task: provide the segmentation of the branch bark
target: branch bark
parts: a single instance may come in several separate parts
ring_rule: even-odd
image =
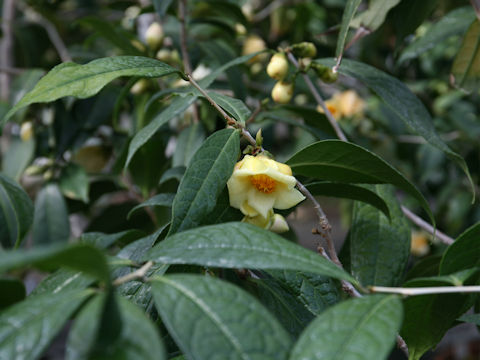
[[[4,0],[2,10],[2,38],[0,44],[0,65],[2,69],[11,69],[13,66],[13,24],[15,12],[15,0]],[[7,71],[2,71],[0,74],[0,98],[7,102],[10,96],[11,78],[12,73]]]

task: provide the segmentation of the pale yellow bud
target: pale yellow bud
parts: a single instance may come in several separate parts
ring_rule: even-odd
[[[247,55],[264,50],[265,48],[266,50],[266,45],[263,39],[256,35],[249,35],[245,40],[244,45],[243,43],[242,55]],[[256,56],[248,61],[250,62],[248,63],[253,63],[257,61],[261,61],[262,57]]]
[[[148,28],[145,34],[145,40],[150,49],[155,50],[159,48],[162,44],[164,36],[163,28],[162,27],[159,23],[155,22],[153,22]]]
[[[145,51],[145,47],[144,44],[143,44],[139,41],[135,39],[133,40],[131,40],[131,44],[137,49],[142,52]]]
[[[272,56],[272,57],[267,67],[267,74],[272,78],[276,80],[283,80],[287,74],[288,72],[288,62],[285,56],[285,54],[281,53],[277,53]]]
[[[22,140],[23,141],[27,141],[31,139],[33,134],[33,125],[31,121],[27,121],[27,122],[22,123],[20,131],[20,137]]]
[[[270,231],[277,233],[282,233],[286,232],[290,229],[289,228],[288,224],[283,216],[279,214],[274,214],[272,223],[270,227]]]
[[[246,35],[247,31],[244,25],[240,23],[236,23],[235,26],[235,30],[237,35],[241,36]]]
[[[171,55],[171,51],[167,49],[160,49],[156,54],[156,58],[161,61],[166,63],[170,63],[172,59]]]
[[[132,94],[137,95],[142,93],[148,89],[149,85],[149,83],[147,79],[140,79],[131,87],[130,92]]]
[[[271,95],[273,100],[277,103],[284,104],[289,103],[292,98],[294,90],[294,86],[292,83],[282,82],[284,81],[280,81],[275,84],[275,85],[272,90],[272,91]]]
[[[427,236],[424,232],[418,232],[414,231],[412,234],[411,241],[411,252],[413,255],[418,257],[423,256],[429,253],[430,248]]]

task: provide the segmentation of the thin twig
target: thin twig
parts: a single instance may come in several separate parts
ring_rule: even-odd
[[[384,293],[399,294],[405,296],[414,296],[436,294],[461,293],[480,293],[480,286],[456,286],[434,287],[424,287],[402,288],[393,287],[371,286],[369,288],[371,292],[376,293]]]
[[[306,73],[302,73],[302,77],[310,90],[316,101],[322,108],[330,124],[334,130],[338,138],[343,141],[348,141],[345,135],[338,124],[338,123],[329,110],[326,105],[324,101],[315,87],[310,78]],[[288,52],[288,58],[297,69],[300,69],[300,66],[297,60],[291,52]]]
[[[179,19],[181,27],[180,30],[180,44],[185,73],[192,75],[192,68],[189,55],[188,53],[187,38],[186,20],[187,2],[186,0],[179,0],[178,3],[179,15]],[[193,110],[193,122],[198,124],[199,120],[199,112],[196,103],[194,103],[192,108]]]
[[[28,70],[23,68],[8,67],[0,66],[0,73],[3,73],[15,75],[20,75],[24,73],[24,72]]]
[[[262,109],[262,104],[259,102],[256,108],[252,113],[250,117],[246,120],[245,124],[247,125],[255,121],[256,118],[261,111]]]
[[[11,69],[13,65],[13,23],[15,12],[15,0],[4,0],[2,10],[2,23],[1,27],[2,33],[2,38],[0,44],[0,66],[4,69]],[[8,101],[10,94],[11,73],[3,70],[0,76],[0,98],[5,101]]]
[[[147,273],[149,269],[153,266],[153,262],[149,261],[146,263],[140,268],[126,275],[116,279],[113,283],[114,286],[118,286],[125,283],[133,280],[138,279],[144,280]]]
[[[406,217],[412,221],[415,224],[440,240],[447,245],[451,245],[455,240],[444,233],[440,231],[435,229],[428,223],[415,214],[410,210],[404,206],[401,206],[402,211]]]

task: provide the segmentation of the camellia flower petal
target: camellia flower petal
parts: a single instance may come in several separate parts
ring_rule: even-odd
[[[306,198],[295,188],[296,180],[292,175],[291,169],[288,165],[277,162],[262,155],[256,156],[246,155],[242,160],[235,165],[234,171],[227,183],[229,193],[230,203],[232,207],[240,209],[244,215],[251,217],[260,215],[264,218],[268,217],[269,212],[272,208],[281,209],[287,209],[294,206]]]

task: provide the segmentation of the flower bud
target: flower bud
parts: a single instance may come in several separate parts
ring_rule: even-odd
[[[283,80],[286,76],[288,72],[288,62],[285,56],[285,54],[281,53],[277,53],[272,56],[272,57],[267,67],[267,74],[272,78],[276,80]]]
[[[274,214],[272,222],[270,227],[270,231],[277,233],[282,233],[286,232],[290,229],[289,228],[288,224],[283,216],[279,214]]]
[[[163,30],[162,26],[158,23],[157,22],[153,22],[148,28],[145,34],[145,40],[150,49],[155,50],[159,48],[162,44],[164,36]]]
[[[313,63],[309,66],[313,69],[314,69],[317,75],[323,82],[327,83],[331,83],[335,82],[338,78],[338,73],[333,72],[332,69],[324,65],[318,63],[312,62]]]
[[[130,93],[134,95],[138,95],[144,92],[148,89],[149,85],[148,80],[143,78],[143,79],[138,80],[131,88],[130,91]]]
[[[243,43],[242,55],[247,55],[264,50],[266,47],[266,45],[263,39],[256,35],[249,35],[245,40],[244,45]],[[261,60],[263,56],[256,56],[251,59],[250,59],[248,63],[253,63]]]
[[[303,43],[299,43],[292,46],[292,52],[296,57],[303,58],[312,58],[316,56],[317,52],[316,48],[314,44],[310,42],[301,42]]]
[[[294,86],[293,83],[283,82],[284,81],[280,81],[275,84],[275,85],[272,90],[272,91],[271,95],[273,100],[277,103],[284,104],[289,103],[292,98],[294,90]]]
[[[23,141],[27,141],[31,139],[33,134],[33,125],[31,121],[27,121],[27,122],[22,123],[20,131],[20,137],[22,140]]]

